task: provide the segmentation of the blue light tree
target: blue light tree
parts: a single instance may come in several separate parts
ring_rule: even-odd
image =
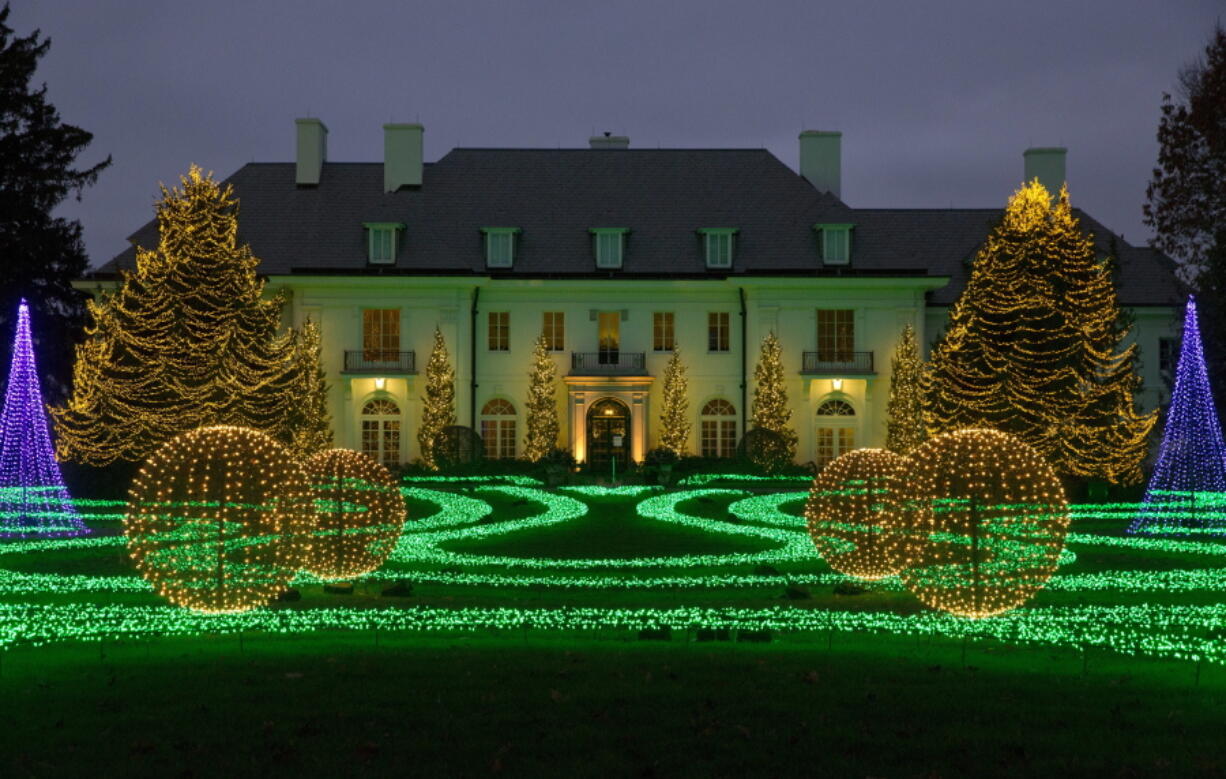
[[[42,398],[31,340],[28,305],[22,300],[19,307],[17,327],[3,409],[0,413],[0,538],[76,536],[90,532],[76,512],[64,484],[49,436],[46,411]]]
[[[1128,533],[1197,533],[1226,534],[1226,518],[1222,502],[1226,492],[1226,451],[1209,384],[1196,312],[1195,298],[1190,296],[1187,303],[1181,348],[1158,460],[1147,487],[1143,503]]]

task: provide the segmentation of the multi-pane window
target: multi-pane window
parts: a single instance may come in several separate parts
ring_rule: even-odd
[[[484,228],[486,247],[486,255],[487,267],[496,268],[509,268],[513,266],[516,233],[518,232],[518,228]]]
[[[368,261],[373,264],[391,264],[395,263],[397,236],[398,232],[404,225],[400,223],[363,223],[367,230],[368,252]]]
[[[732,268],[733,238],[734,230],[728,229],[710,229],[703,231],[705,245],[706,267],[717,269]]]
[[[603,311],[598,313],[598,347],[599,363],[603,365],[608,364],[617,364],[619,360],[621,311]]]
[[[672,352],[675,346],[674,312],[654,312],[653,317],[653,350],[657,352]]]
[[[1179,352],[1179,341],[1175,338],[1160,338],[1158,342],[1159,366],[1159,372],[1168,392],[1173,388],[1175,373]]]
[[[846,400],[830,399],[821,404],[817,411],[817,417],[815,463],[819,471],[839,456],[855,448],[855,410]]]
[[[821,225],[822,254],[823,262],[828,265],[845,265],[850,263],[851,225]]]
[[[700,454],[704,457],[732,458],[735,454],[737,425],[735,408],[727,400],[715,399],[707,403],[701,411],[699,428],[700,436]]]
[[[516,454],[516,422],[514,406],[508,400],[497,398],[486,403],[482,410],[481,419],[481,435],[484,445],[485,457],[489,459],[513,459]]]
[[[488,317],[488,347],[490,351],[509,351],[509,312],[489,312]]]
[[[598,228],[592,230],[594,238],[594,247],[596,258],[596,267],[601,268],[614,269],[622,267],[625,230],[620,228]]]
[[[400,411],[395,401],[385,397],[377,397],[367,402],[361,412],[361,444],[363,453],[385,466],[393,466],[399,464],[400,454]]]
[[[817,361],[822,362],[852,362],[854,347],[854,310],[834,309],[817,309]]]
[[[564,312],[543,312],[542,332],[546,341],[547,348],[552,351],[561,351],[565,350],[564,325]]]
[[[362,328],[363,360],[370,362],[395,362],[399,360],[400,338],[400,311],[396,309],[362,309]]]
[[[728,312],[709,312],[708,317],[708,348],[710,352],[725,352],[730,350],[730,316]]]

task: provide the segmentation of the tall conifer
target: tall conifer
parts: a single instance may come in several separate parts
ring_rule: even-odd
[[[907,455],[927,439],[923,416],[921,384],[923,364],[918,355],[914,328],[908,323],[902,330],[891,363],[891,374],[887,414],[887,449],[901,455]]]
[[[663,378],[663,392],[661,420],[660,447],[671,451],[679,457],[686,453],[691,427],[689,416],[688,383],[685,366],[680,357],[679,350],[675,347],[666,366]]]
[[[527,429],[524,444],[524,457],[533,462],[538,462],[556,448],[559,431],[556,394],[557,382],[557,368],[551,355],[547,339],[542,333],[535,342],[532,359],[533,364],[529,374],[529,395],[525,405]]]
[[[760,356],[754,372],[755,388],[752,406],[751,427],[772,430],[781,437],[784,450],[767,459],[777,460],[777,464],[790,463],[794,460],[798,437],[791,424],[791,414],[784,379],[781,344],[772,330],[762,341]]]
[[[455,374],[448,355],[444,337],[436,326],[433,347],[426,368],[426,379],[422,410],[422,420],[417,437],[423,462],[431,469],[438,468],[433,452],[435,439],[444,428],[456,424],[454,403],[455,391]]]

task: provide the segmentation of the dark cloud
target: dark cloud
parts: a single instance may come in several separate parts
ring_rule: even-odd
[[[249,160],[291,160],[295,116],[318,115],[329,125],[331,160],[375,160],[382,152],[381,123],[419,120],[426,125],[426,159],[436,159],[455,146],[582,146],[593,130],[629,133],[633,146],[766,147],[791,166],[796,164],[796,135],[802,127],[844,131],[844,197],[852,206],[1000,206],[1021,180],[1021,150],[1032,145],[1067,145],[1069,182],[1075,202],[1137,244],[1146,238],[1140,215],[1146,181],[1156,156],[1155,133],[1161,94],[1174,89],[1177,69],[1199,53],[1223,7],[1220,1],[1157,3],[1140,0],[1104,2],[743,2],[482,1],[393,2],[95,2],[15,3],[10,21],[21,34],[38,26],[54,41],[38,75],[65,119],[96,134],[82,165],[113,153],[115,165],[64,214],[81,220],[95,264],[122,250],[127,235],[151,216],[158,181],[174,182],[193,161],[225,177]]]

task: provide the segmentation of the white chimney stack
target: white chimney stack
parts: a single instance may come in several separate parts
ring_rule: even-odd
[[[394,192],[404,187],[418,187],[422,186],[423,168],[423,141],[424,129],[422,124],[387,124],[383,125],[385,142],[384,185],[385,192]]]
[[[313,118],[300,118],[295,120],[296,128],[296,184],[300,186],[317,186],[320,182],[322,165],[326,158],[326,143],[328,130],[321,120]]]
[[[814,186],[818,191],[831,193],[837,197],[841,197],[841,132],[807,130],[800,133],[800,174]]]
[[[1066,182],[1066,157],[1067,149],[1063,147],[1028,148],[1024,153],[1024,183],[1029,183],[1037,178],[1054,199],[1058,195],[1061,188]]]

